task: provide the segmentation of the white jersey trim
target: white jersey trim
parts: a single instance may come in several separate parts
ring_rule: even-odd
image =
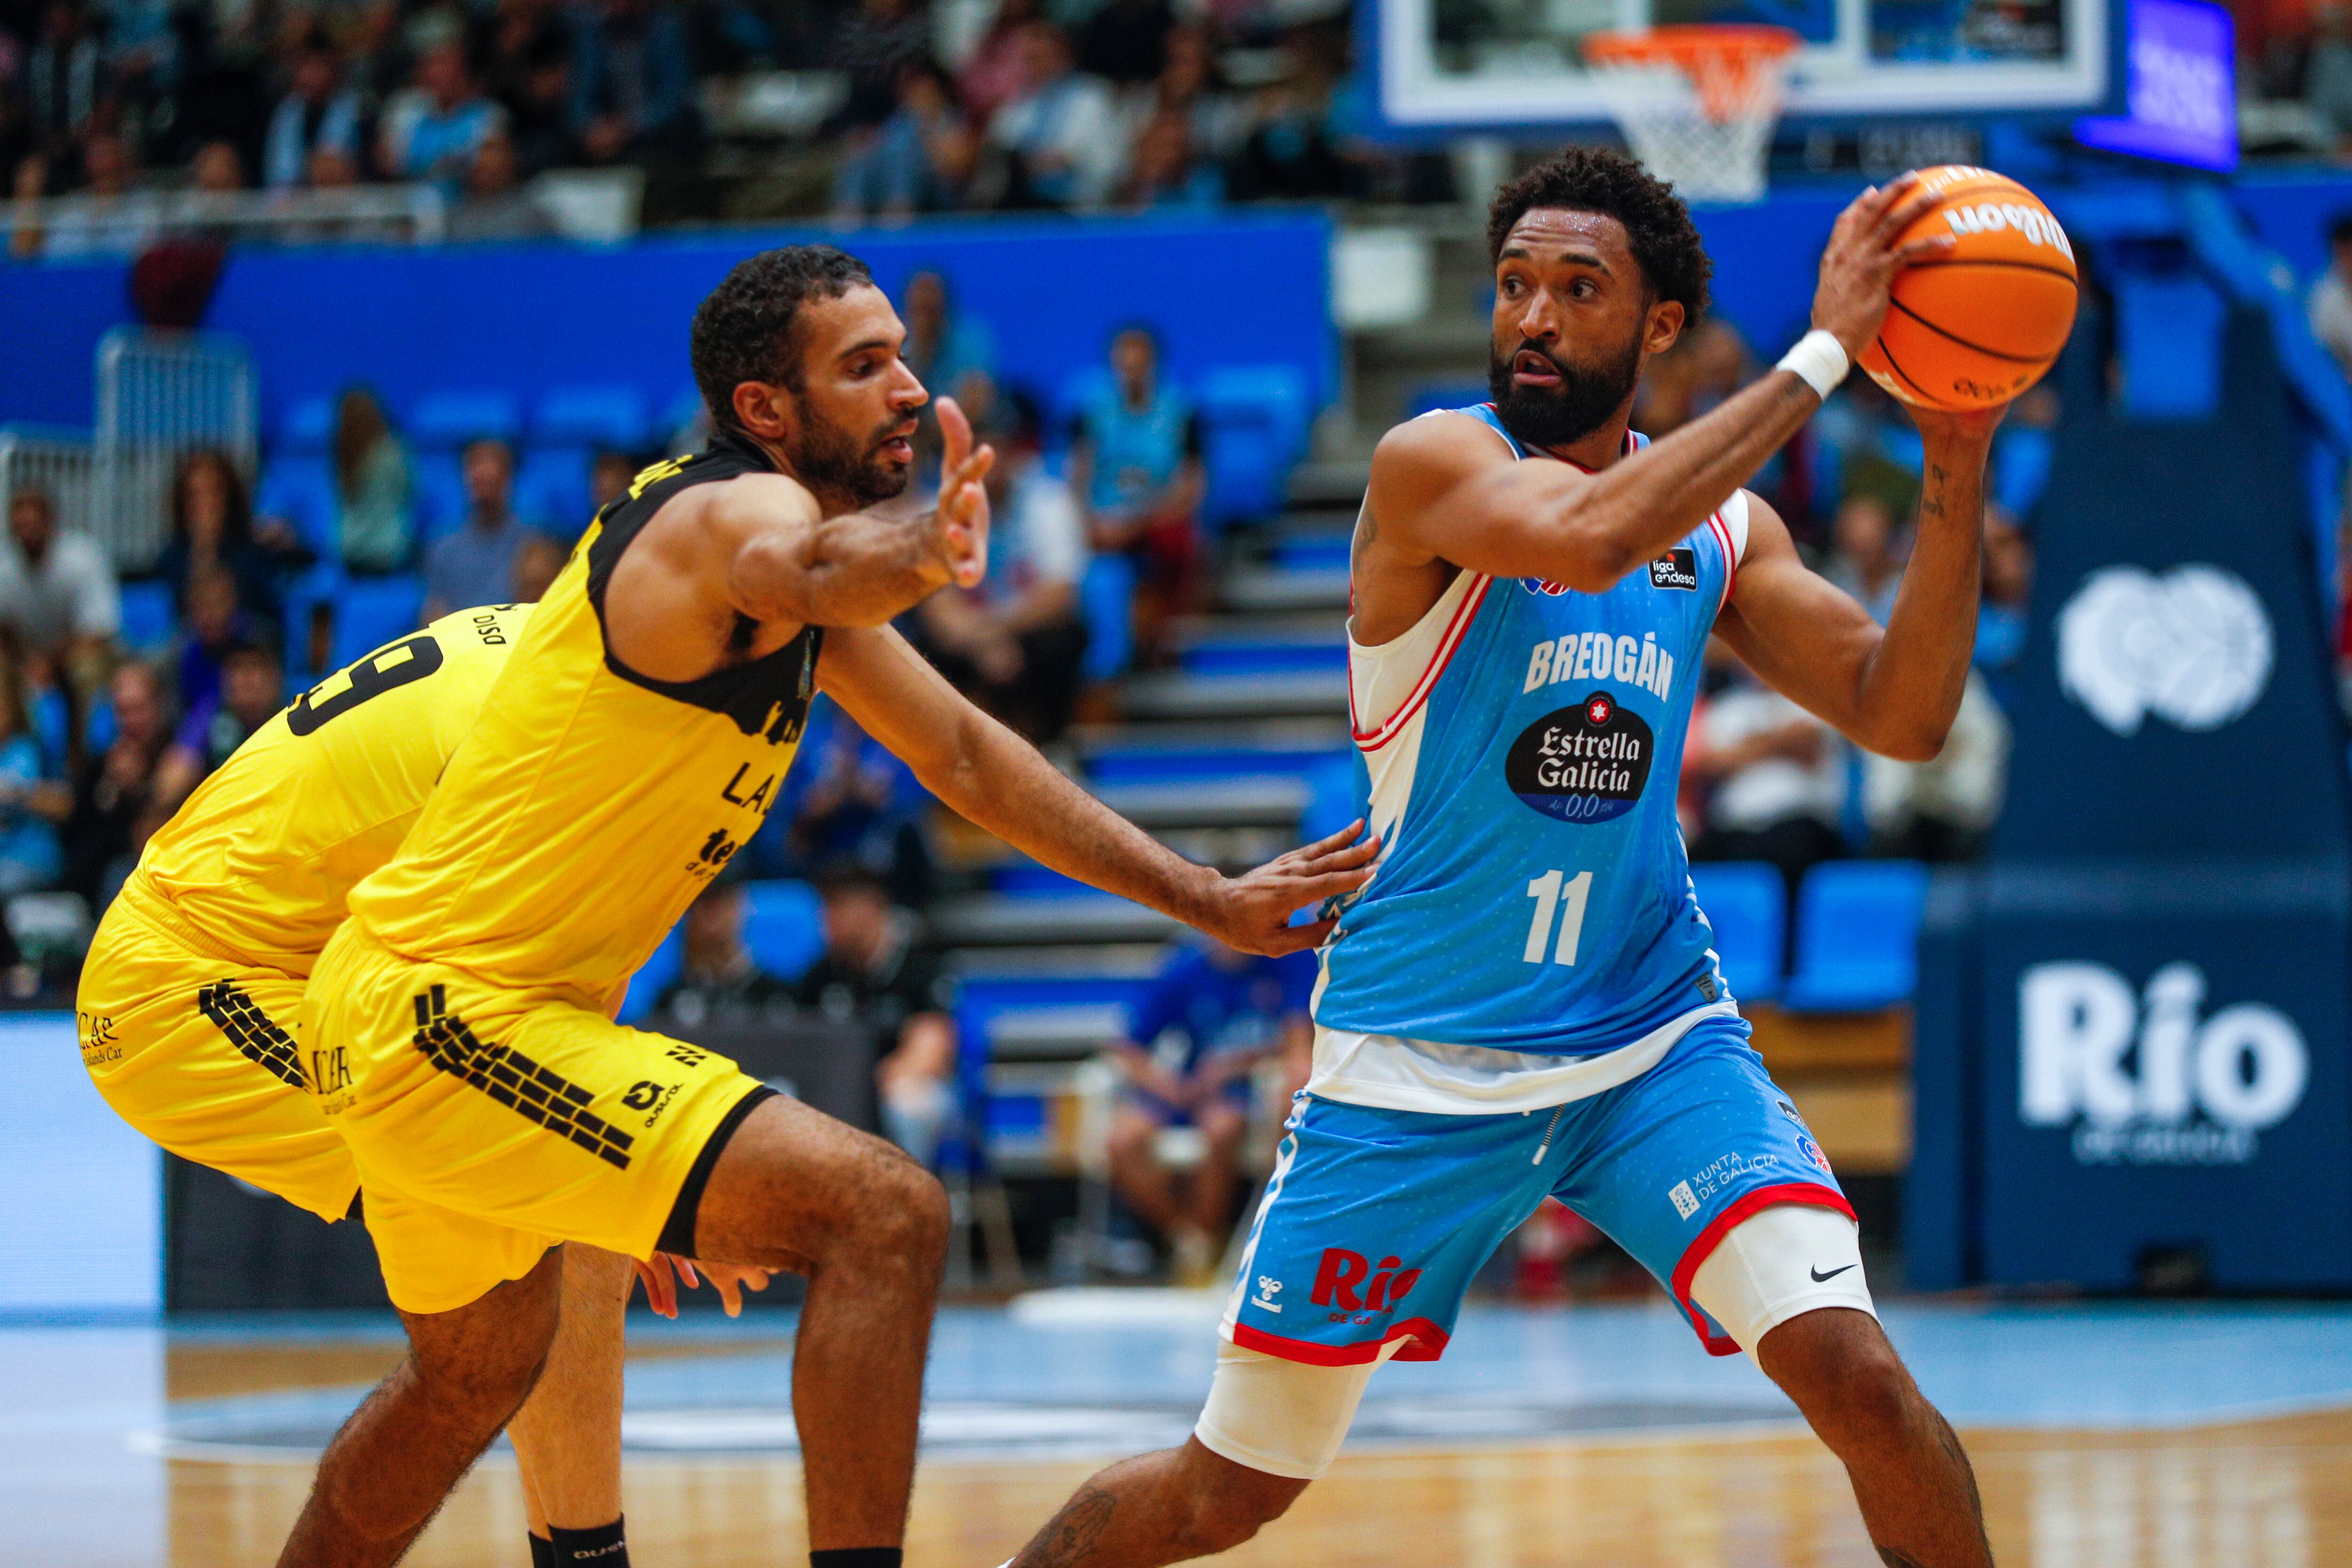
[[[1444,1043],[1316,1027],[1312,1071],[1305,1092],[1318,1098],[1366,1107],[1442,1114],[1506,1114],[1547,1109],[1612,1090],[1650,1070],[1696,1025],[1708,1018],[1738,1016],[1736,1003],[1727,998],[1678,1016],[1638,1040],[1606,1053],[1578,1057]]]

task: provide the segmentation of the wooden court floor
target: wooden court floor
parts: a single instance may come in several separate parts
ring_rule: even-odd
[[[1423,1453],[1349,1456],[1261,1539],[1221,1560],[1246,1568],[1877,1568],[1837,1463],[1808,1436],[1790,1435],[1542,1442]],[[2015,1568],[2328,1568],[2352,1563],[2352,1410],[2155,1432],[1969,1431],[1998,1561]],[[642,1568],[731,1568],[804,1563],[797,1466],[788,1461],[631,1461],[625,1481],[632,1558]],[[996,1568],[1094,1467],[1089,1463],[935,1465],[921,1474],[908,1552],[910,1568]],[[170,1467],[170,1568],[243,1568],[272,1560],[309,1484],[307,1465],[174,1461]],[[471,1476],[407,1560],[422,1568],[479,1568],[524,1563],[522,1500],[511,1468],[491,1463]],[[389,1364],[383,1346],[355,1346],[299,1355],[217,1349],[173,1350],[169,1383],[180,1398],[370,1378]]]

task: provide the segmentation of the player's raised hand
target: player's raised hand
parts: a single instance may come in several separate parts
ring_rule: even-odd
[[[1235,949],[1265,956],[1278,956],[1319,945],[1337,922],[1328,918],[1297,926],[1287,924],[1295,911],[1356,890],[1369,881],[1381,846],[1377,838],[1362,837],[1365,824],[1360,819],[1339,833],[1292,851],[1241,876],[1220,879],[1211,893],[1209,907],[1196,924]]]
[[[936,517],[940,547],[953,584],[969,589],[980,583],[986,571],[990,508],[983,480],[995,461],[993,448],[986,444],[974,444],[971,424],[954,399],[941,395],[934,404],[944,444]]]
[[[1956,242],[1948,234],[1905,243],[1900,238],[1909,225],[1933,207],[1938,197],[1920,188],[1916,172],[1906,173],[1884,186],[1871,188],[1854,200],[1838,218],[1822,257],[1811,318],[1812,326],[1833,333],[1851,357],[1858,357],[1874,340],[1889,307],[1890,288],[1897,270],[1950,249]]]

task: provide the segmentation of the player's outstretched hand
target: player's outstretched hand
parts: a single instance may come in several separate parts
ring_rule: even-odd
[[[1336,922],[1328,918],[1295,927],[1287,923],[1297,910],[1358,889],[1370,880],[1380,846],[1378,839],[1362,836],[1365,824],[1360,819],[1339,833],[1292,851],[1241,876],[1220,879],[1211,893],[1209,906],[1198,925],[1238,950],[1265,956],[1278,956],[1319,945]]]
[[[677,1316],[677,1288],[672,1272],[679,1260],[669,1254],[656,1250],[649,1260],[631,1260],[636,1275],[645,1287],[648,1305],[657,1314],[673,1320]]]
[[[1916,171],[1862,193],[1839,216],[1822,260],[1811,324],[1835,335],[1851,358],[1857,358],[1874,340],[1888,308],[1892,281],[1898,269],[1949,250],[1956,242],[1948,234],[1899,244],[1904,230],[1935,205],[1937,195],[1920,189]]]
[[[952,582],[962,589],[976,586],[985,575],[991,509],[983,482],[994,461],[993,448],[984,443],[975,446],[971,423],[953,398],[941,396],[935,404],[943,444],[941,475],[936,515],[940,548]]]
[[[681,1281],[688,1288],[696,1288],[707,1281],[718,1292],[728,1317],[740,1316],[742,1290],[765,1291],[773,1271],[761,1267],[709,1263],[657,1250],[649,1262],[632,1260],[638,1277],[645,1283],[649,1305],[658,1314],[674,1320],[677,1315],[677,1283]]]

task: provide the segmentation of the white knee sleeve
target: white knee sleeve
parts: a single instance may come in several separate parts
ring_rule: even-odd
[[[1383,1345],[1376,1361],[1344,1366],[1318,1366],[1295,1362],[1222,1343],[1212,1389],[1193,1434],[1204,1447],[1234,1463],[1268,1474],[1306,1481],[1319,1478],[1335,1459],[1366,1385],[1377,1366],[1408,1342],[1399,1339]]]
[[[1690,1295],[1750,1356],[1766,1333],[1792,1317],[1824,1307],[1849,1307],[1875,1315],[1860,1258],[1857,1227],[1844,1214],[1822,1206],[1781,1204],[1766,1208],[1731,1228],[1695,1273]]]

